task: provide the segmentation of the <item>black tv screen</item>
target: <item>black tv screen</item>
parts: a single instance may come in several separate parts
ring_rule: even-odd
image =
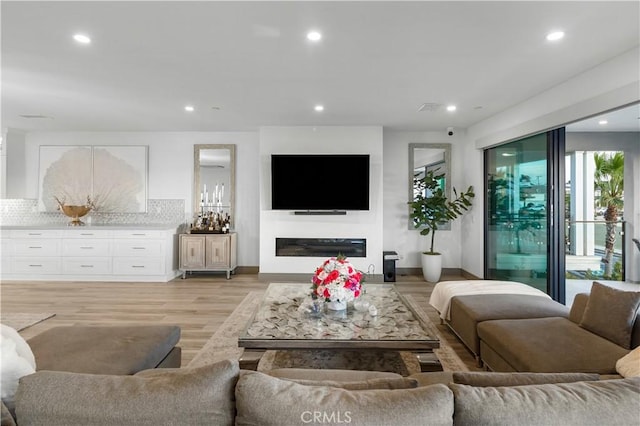
[[[369,210],[369,185],[370,181],[369,164],[369,155],[271,155],[272,210]]]

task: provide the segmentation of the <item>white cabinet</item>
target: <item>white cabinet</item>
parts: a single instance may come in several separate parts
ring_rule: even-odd
[[[169,227],[161,229],[127,228],[106,226],[94,227],[87,226],[80,228],[52,229],[2,229],[2,278],[20,280],[34,279],[51,280],[134,281],[169,281],[179,274],[174,248],[177,228]]]
[[[226,234],[181,234],[179,237],[179,268],[182,272],[183,280],[186,276],[187,272],[194,271],[226,271],[228,280],[237,266],[237,234],[234,232]]]
[[[9,246],[10,253],[9,260],[11,273],[16,274],[25,274],[31,276],[43,274],[54,275],[59,275],[62,271],[61,254],[61,232],[56,230],[22,230],[11,232],[5,244]]]
[[[107,230],[68,229],[63,232],[61,241],[62,249],[62,275],[89,275],[93,276],[102,275],[108,275],[112,273],[111,258],[111,232]]]

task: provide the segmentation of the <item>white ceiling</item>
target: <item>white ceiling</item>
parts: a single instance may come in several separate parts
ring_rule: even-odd
[[[152,1],[130,2],[1,2],[2,38],[2,127],[30,130],[81,131],[221,131],[254,130],[265,125],[381,125],[394,130],[444,130],[448,126],[467,127],[511,107],[578,74],[638,46],[640,30],[640,3],[636,1],[571,2],[265,2],[176,2]],[[458,111],[417,111],[423,103],[457,104]],[[567,37],[557,44],[545,41],[546,32],[563,28]],[[76,44],[71,37],[76,31],[90,35],[93,41],[88,47]],[[325,37],[315,45],[304,38],[309,29],[319,29]],[[313,105],[324,104],[325,112],[314,112]],[[196,106],[191,114],[182,109],[187,103]],[[28,119],[22,115],[45,116]]]

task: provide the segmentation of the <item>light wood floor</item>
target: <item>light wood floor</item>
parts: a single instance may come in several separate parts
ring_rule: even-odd
[[[187,365],[193,357],[250,291],[266,289],[268,282],[260,282],[255,274],[240,274],[227,281],[222,275],[209,274],[163,283],[61,282],[46,281],[32,282],[5,281],[0,283],[0,308],[2,312],[23,313],[56,313],[55,317],[23,330],[20,335],[28,339],[54,326],[75,325],[176,324],[181,327],[182,364]],[[411,294],[426,311],[451,345],[469,368],[477,370],[472,356],[447,328],[440,325],[436,311],[427,304],[433,285],[416,276],[400,276],[396,285],[403,294]],[[465,279],[457,276],[447,276],[442,279]]]

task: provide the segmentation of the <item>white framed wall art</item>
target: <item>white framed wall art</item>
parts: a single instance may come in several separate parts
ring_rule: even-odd
[[[39,207],[41,211],[55,211],[58,207],[57,199],[68,205],[84,205],[90,200],[94,203],[96,211],[104,213],[142,213],[147,211],[148,172],[148,146],[120,146],[116,145],[100,146],[52,146],[42,145],[39,154]]]

